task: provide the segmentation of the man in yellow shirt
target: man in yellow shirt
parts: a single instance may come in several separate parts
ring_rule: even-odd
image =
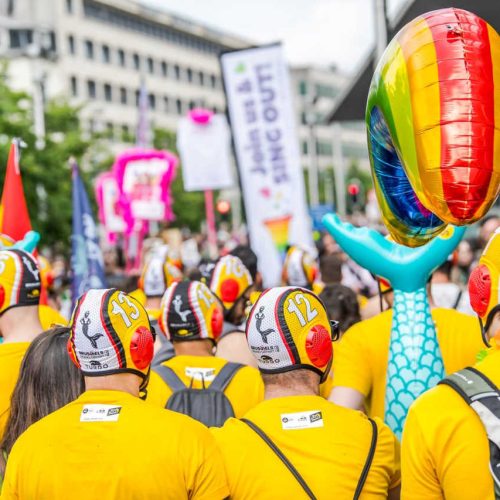
[[[3,435],[9,414],[11,396],[17,380],[21,363],[25,353],[30,343],[43,329],[39,317],[39,302],[41,286],[40,276],[36,260],[32,255],[23,250],[0,250],[0,335],[4,341],[0,344],[0,442]]]
[[[494,483],[490,468],[490,447],[485,427],[475,411],[456,390],[449,386],[440,384],[418,398],[410,408],[403,433],[402,446],[403,495],[405,499],[491,499],[495,498]],[[485,342],[489,348],[481,353],[482,360],[475,365],[475,372],[500,388],[500,306],[499,302],[500,248],[500,233],[497,232],[491,239],[469,281],[469,292],[472,306],[485,326],[483,332]],[[473,383],[467,370],[447,377],[453,383],[466,379],[468,387]],[[481,338],[480,332],[476,332],[477,338]]]
[[[265,400],[247,413],[243,420],[229,419],[221,429],[212,429],[223,456],[231,497],[235,499],[276,498],[305,498],[306,490],[310,498],[361,498],[398,498],[400,478],[399,467],[399,444],[389,428],[379,419],[371,420],[362,413],[335,405],[319,396],[319,383],[328,374],[333,358],[332,343],[337,325],[331,325],[326,311],[320,300],[309,290],[293,287],[277,287],[264,292],[252,309],[246,330],[249,346],[257,361],[265,383]]]
[[[233,362],[256,366],[254,358],[248,349],[244,333],[245,312],[246,304],[254,287],[254,283],[250,272],[238,257],[231,255],[227,255],[220,258],[211,270],[207,284],[211,290],[220,301],[223,307],[224,315],[223,328],[217,343],[217,356]]]
[[[138,301],[115,289],[89,291],[80,298],[73,314],[68,349],[71,357],[84,374],[86,390],[78,399],[34,424],[18,440],[9,455],[1,499],[86,499],[90,498],[111,499],[159,498],[222,499],[228,496],[226,480],[220,465],[221,458],[210,432],[200,424],[185,416],[148,405],[139,399],[140,391],[146,387],[152,358],[154,339],[146,311]]]
[[[197,281],[174,283],[167,291],[162,302],[160,321],[160,328],[173,343],[176,356],[154,367],[154,371],[163,378],[163,387],[158,388],[156,383],[149,389],[148,402],[156,402],[165,407],[188,414],[209,426],[220,426],[230,416],[240,417],[262,400],[264,391],[261,376],[256,368],[229,362],[213,355],[215,344],[223,329],[223,313],[221,304],[207,286]],[[217,404],[208,394],[202,393],[203,388],[213,391],[217,388],[223,395]],[[209,399],[196,404],[200,397]],[[227,407],[227,412],[216,409],[222,407]],[[230,407],[223,401],[227,398]]]
[[[329,400],[341,405],[355,409],[365,409],[370,416],[384,418],[385,404],[386,376],[388,365],[390,339],[392,319],[392,310],[388,310],[352,326],[343,336],[335,350],[334,386]],[[437,338],[441,351],[446,373],[451,373],[474,363],[478,352],[483,348],[477,319],[450,309],[434,308],[431,312],[436,328]]]

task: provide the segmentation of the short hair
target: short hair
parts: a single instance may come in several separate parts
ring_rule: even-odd
[[[323,255],[320,259],[319,263],[320,265],[321,279],[327,284],[340,283],[342,279],[342,262],[338,256],[334,255]]]
[[[356,294],[349,288],[340,284],[326,285],[318,297],[323,301],[330,319],[338,321],[341,332],[344,332],[350,327],[361,320],[359,305]]]
[[[296,368],[285,372],[277,373],[261,373],[264,384],[266,386],[274,385],[283,388],[294,388],[298,384],[311,386],[311,389],[319,391],[320,375],[312,370],[300,368]]]
[[[443,274],[446,275],[450,280],[453,267],[453,263],[451,261],[447,260],[438,267],[434,272],[434,273],[438,272]]]
[[[230,255],[238,257],[249,271],[253,281],[255,281],[258,272],[257,263],[258,261],[257,256],[253,250],[249,246],[245,245],[239,245],[230,251]]]

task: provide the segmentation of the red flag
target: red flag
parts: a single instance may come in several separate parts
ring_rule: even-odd
[[[1,202],[0,232],[16,241],[23,239],[26,233],[32,229],[31,223],[26,203],[19,165],[19,153],[17,140],[13,140],[10,148]]]

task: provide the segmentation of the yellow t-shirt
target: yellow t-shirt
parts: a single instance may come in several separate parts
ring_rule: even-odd
[[[151,406],[125,392],[117,391],[87,391],[76,400],[32,425],[16,442],[8,460],[1,499],[18,499],[87,500],[92,498],[121,500],[142,498],[195,499],[222,499],[229,496],[224,472],[220,466],[221,456],[209,431],[202,425],[186,416]]]
[[[132,291],[129,295],[133,297],[139,301],[144,307],[145,304],[147,299],[145,294],[143,290],[139,288],[135,289],[137,290]]]
[[[44,331],[52,328],[52,325],[56,325],[67,326],[68,322],[59,312],[49,306],[45,305],[39,305],[39,319]]]
[[[10,343],[4,343],[0,344],[0,442],[3,437],[9,414],[11,396],[17,382],[20,368],[24,355],[30,344],[29,342],[14,342]]]
[[[372,437],[372,427],[366,416],[360,412],[338,406],[318,396],[293,396],[265,400],[244,416],[260,427],[272,440],[299,472],[317,498],[352,498],[368,455]],[[222,452],[231,498],[240,499],[286,499],[305,498],[302,488],[290,472],[262,439],[242,421],[232,418],[220,429],[211,429]],[[387,498],[387,491],[400,484],[399,443],[388,427],[377,418],[378,437],[376,451],[363,489],[362,498]],[[321,415],[311,423],[310,413]],[[304,415],[306,419],[306,424],[301,423]]]
[[[236,418],[240,418],[249,410],[263,400],[264,394],[264,386],[259,371],[253,367],[243,366],[234,376],[224,393],[232,405]],[[202,380],[199,374],[203,373],[205,380],[205,387],[209,387],[211,382],[227,362],[225,359],[209,356],[196,356],[180,355],[172,358],[162,364],[173,370],[188,388],[193,379],[193,388],[202,389]],[[150,380],[147,400],[164,408],[172,393],[170,389],[156,373]]]
[[[386,375],[389,355],[390,333],[393,312],[389,310],[369,319],[353,325],[334,348],[334,387],[341,386],[355,389],[367,397],[366,405],[369,415],[384,418]],[[448,309],[437,308],[432,310],[432,316],[436,325],[437,336],[443,358],[445,371],[449,374],[475,363],[477,354],[483,347],[479,325],[477,318]]]
[[[472,408],[449,386],[438,385],[417,399],[411,407],[406,421],[402,439],[403,498],[425,500],[441,499],[468,500],[473,499],[494,500],[493,480],[489,468],[489,447],[486,431],[481,421]],[[474,367],[486,375],[495,385],[500,386],[500,351],[495,351]]]

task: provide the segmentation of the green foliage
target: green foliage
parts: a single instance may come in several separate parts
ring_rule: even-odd
[[[176,217],[175,221],[170,225],[173,227],[188,227],[193,231],[199,231],[201,223],[205,219],[204,196],[203,192],[188,192],[184,191],[182,175],[182,164],[177,170],[176,177],[172,185],[173,207],[173,211]],[[153,143],[155,148],[169,150],[177,154],[176,141],[176,133],[163,129],[154,129],[154,139]]]
[[[20,137],[26,146],[21,149],[21,159],[20,163],[25,194],[33,228],[41,233],[41,245],[52,247],[59,251],[67,253],[70,245],[72,209],[71,188],[71,173],[68,161],[73,156],[80,163],[83,157],[92,157],[89,149],[90,141],[83,138],[78,115],[79,109],[72,107],[66,100],[54,100],[45,104],[45,123],[46,129],[45,148],[36,150],[33,129],[33,110],[31,97],[26,93],[13,90],[7,85],[5,67],[0,72],[0,179],[4,179],[11,138]],[[98,171],[102,170],[102,166],[91,161],[87,172],[82,168],[82,174],[90,199],[94,202],[93,190],[90,181]]]

